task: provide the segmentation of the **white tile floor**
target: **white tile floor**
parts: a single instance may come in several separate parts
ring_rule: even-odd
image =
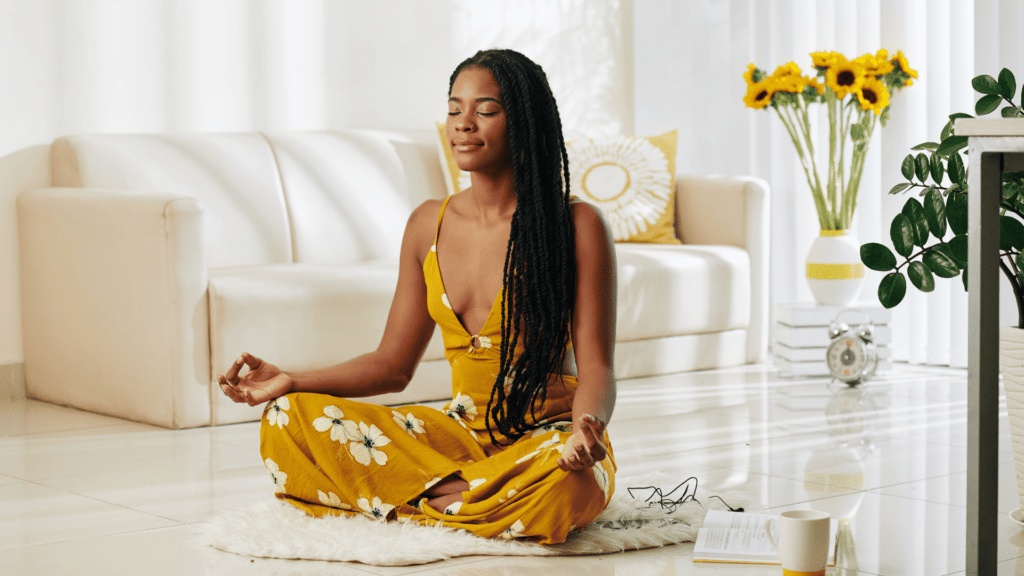
[[[850,519],[834,575],[941,575],[962,573],[965,563],[966,457],[966,371],[901,365],[862,389],[826,388],[826,379],[785,379],[765,365],[620,381],[618,405],[610,429],[621,477],[659,470],[681,481],[693,475],[712,493],[742,490],[764,511],[816,508]],[[605,556],[548,559],[471,557],[417,567],[381,568],[356,564],[249,559],[194,545],[196,525],[216,511],[243,507],[267,495],[272,486],[258,454],[258,423],[202,429],[171,431],[29,400],[0,403],[0,573],[7,575],[228,574],[545,575],[566,574],[649,576],[675,574],[779,574],[779,567],[693,564],[690,544]],[[1001,412],[999,523],[999,574],[1024,574],[1024,530],[1006,516],[1018,504],[1005,408]]]

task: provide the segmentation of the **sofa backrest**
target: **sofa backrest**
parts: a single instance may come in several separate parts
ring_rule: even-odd
[[[264,137],[257,133],[233,134],[86,135],[70,136],[56,140],[51,147],[53,185],[119,190],[127,193],[168,192],[198,198],[203,206],[207,265],[212,268],[243,265],[283,263],[292,261],[291,234],[280,176],[270,147]]]
[[[347,263],[384,259],[397,260],[406,223],[413,209],[428,198],[443,198],[446,193],[434,131],[392,132],[370,130],[347,130],[331,132],[292,132],[267,134],[279,167],[291,222],[295,263]]]
[[[398,258],[404,228],[411,211],[424,200],[446,195],[434,131],[390,132],[371,130],[349,130],[334,132],[302,132],[217,134],[79,135],[60,138],[51,147],[53,186],[115,189],[126,193],[167,192],[198,198],[203,206],[207,264],[209,268],[294,262],[347,264],[361,261]]]

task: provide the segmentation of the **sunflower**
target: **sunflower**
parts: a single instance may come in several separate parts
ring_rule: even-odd
[[[911,78],[916,79],[918,76],[918,72],[910,68],[906,58],[901,51],[897,51],[896,55],[890,61],[894,66],[894,73],[897,78],[896,87],[912,86],[913,82]]]
[[[873,110],[877,114],[881,114],[882,112],[889,103],[889,93],[883,82],[874,77],[869,76],[865,79],[856,95],[863,110]]]
[[[816,68],[823,69],[828,68],[834,65],[846,62],[846,58],[841,53],[835,52],[828,52],[822,51],[810,53],[813,64]]]
[[[762,81],[766,76],[765,72],[759,69],[752,63],[750,63],[746,72],[744,72],[743,76],[748,85]]]
[[[743,100],[747,107],[758,109],[762,109],[767,107],[771,103],[772,97],[776,89],[774,82],[767,79],[760,82],[752,83],[748,86],[748,90]]]
[[[859,89],[865,78],[865,72],[863,66],[855,62],[846,61],[829,67],[826,76],[826,85],[834,91],[839,99],[844,98],[847,94],[856,93]]]
[[[870,77],[879,77],[893,71],[894,66],[887,58],[888,54],[885,49],[881,49],[874,55],[864,54],[853,61],[864,67],[866,75]]]

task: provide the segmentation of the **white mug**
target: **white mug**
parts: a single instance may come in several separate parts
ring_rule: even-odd
[[[765,527],[769,541],[780,557],[784,576],[824,576],[829,551],[830,517],[828,513],[812,510],[783,511],[778,518],[771,518],[766,522]],[[772,536],[771,525],[772,521],[777,521],[779,540],[777,544]]]

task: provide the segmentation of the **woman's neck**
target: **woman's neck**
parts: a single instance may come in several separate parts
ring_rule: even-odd
[[[509,169],[496,173],[471,172],[471,187],[469,191],[469,204],[476,217],[483,221],[508,220],[515,211],[517,204],[517,200],[514,188],[513,170]]]

